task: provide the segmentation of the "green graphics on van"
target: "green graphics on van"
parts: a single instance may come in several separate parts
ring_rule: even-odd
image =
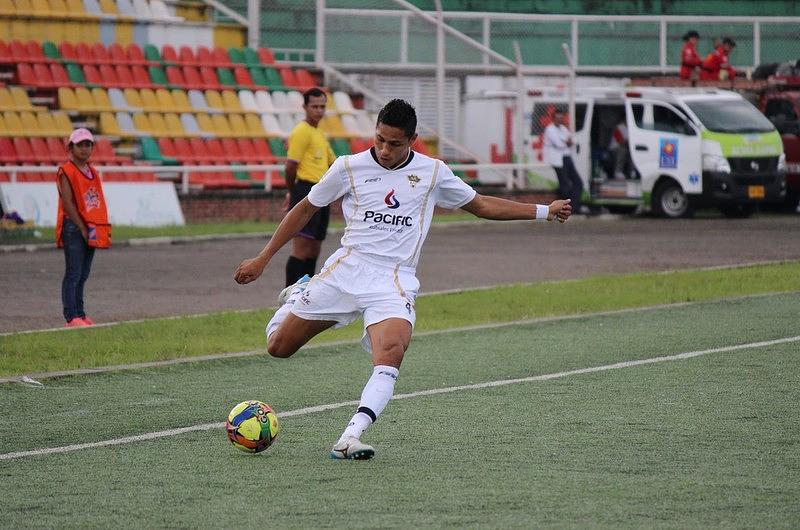
[[[723,156],[728,157],[758,157],[779,156],[783,151],[781,137],[777,131],[750,134],[744,133],[721,133],[704,130],[701,137],[705,140],[717,141],[720,144]]]

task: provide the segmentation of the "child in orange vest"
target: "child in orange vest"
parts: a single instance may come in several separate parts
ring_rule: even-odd
[[[108,221],[107,209],[99,174],[89,163],[94,144],[92,132],[80,127],[71,133],[67,146],[70,159],[58,168],[56,181],[59,193],[56,239],[57,246],[64,248],[66,266],[62,286],[63,313],[67,327],[91,326],[95,323],[87,316],[84,309],[83,292],[85,283],[90,273],[95,248],[109,248],[111,244],[111,227]]]

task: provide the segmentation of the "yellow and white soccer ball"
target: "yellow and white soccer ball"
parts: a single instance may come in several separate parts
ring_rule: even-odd
[[[279,425],[276,413],[269,405],[260,401],[253,400],[239,403],[230,411],[226,423],[227,436],[236,448],[248,453],[257,453],[265,450],[273,443],[279,432]]]

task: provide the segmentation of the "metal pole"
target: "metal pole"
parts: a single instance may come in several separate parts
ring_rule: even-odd
[[[659,27],[659,64],[662,69],[664,73],[667,65],[667,25],[666,20],[661,19]]]
[[[316,0],[316,43],[315,63],[318,68],[325,61],[325,12],[326,4],[325,0]]]
[[[408,37],[409,21],[408,16],[401,16],[400,25],[400,63],[404,64],[408,62]]]
[[[247,16],[248,20],[248,32],[247,36],[248,46],[255,49],[259,46],[260,40],[260,0],[248,0],[247,4],[248,14]]]
[[[575,134],[575,69],[574,58],[567,43],[562,43],[562,49],[567,59],[569,67],[569,128],[571,133]]]
[[[491,44],[491,22],[488,16],[484,16],[482,23],[482,43],[484,47],[490,48]],[[482,63],[487,66],[490,62],[489,56],[484,52],[482,56],[483,58]]]
[[[522,59],[520,47],[518,41],[514,40],[512,44],[516,62],[518,66],[516,74],[517,86],[518,91],[516,101],[517,113],[517,124],[514,145],[515,145],[516,163],[523,163],[524,159],[524,142],[526,125],[525,120],[525,89],[524,78],[521,71]],[[516,186],[521,189],[525,187],[526,174],[526,170],[521,170],[516,174]]]
[[[760,22],[756,20],[753,23],[753,68],[757,67],[761,61],[761,27]]]
[[[441,0],[435,0],[437,19],[437,35],[436,58],[437,68],[436,73],[437,95],[437,133],[439,139],[445,136],[444,126],[445,118],[445,72],[444,68],[445,58],[445,39],[443,13],[441,4]]]
[[[189,182],[188,171],[185,170],[181,172],[181,178],[182,182],[181,185],[182,190],[182,194],[188,194],[189,190]]]

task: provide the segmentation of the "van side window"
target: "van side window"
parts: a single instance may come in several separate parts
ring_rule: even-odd
[[[682,134],[686,134],[686,123],[684,118],[668,108],[658,105],[653,105],[653,129],[657,131],[669,132]]]
[[[543,133],[545,127],[551,123],[553,114],[557,111],[568,113],[569,107],[567,103],[557,102],[537,101],[534,105],[532,116],[531,129],[531,136],[537,136]],[[587,106],[585,103],[576,103],[575,107],[576,121],[576,131],[582,130],[584,126]]]
[[[644,105],[639,103],[635,103],[631,105],[631,106],[635,123],[638,128],[642,129],[647,128],[651,128],[643,126]]]

